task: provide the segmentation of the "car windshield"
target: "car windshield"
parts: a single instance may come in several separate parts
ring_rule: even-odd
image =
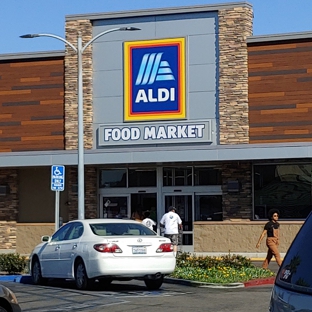
[[[153,236],[157,235],[156,233],[143,225],[139,224],[131,223],[93,223],[95,224],[90,224],[90,227],[92,231],[95,235],[102,236],[119,236],[124,235],[122,236],[139,235],[144,235]]]
[[[312,214],[310,214],[294,240],[287,253],[280,269],[277,276],[276,283],[277,284],[283,287],[302,292],[308,293],[312,294],[312,273],[311,269],[312,249]]]

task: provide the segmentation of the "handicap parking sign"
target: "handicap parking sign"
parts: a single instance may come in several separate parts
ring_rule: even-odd
[[[65,167],[61,165],[52,165],[51,170],[51,190],[54,191],[64,191],[65,179]]]

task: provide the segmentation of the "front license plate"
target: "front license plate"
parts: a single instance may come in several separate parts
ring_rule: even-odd
[[[144,246],[134,246],[136,247],[132,247],[132,253],[135,254],[146,254],[146,247]]]

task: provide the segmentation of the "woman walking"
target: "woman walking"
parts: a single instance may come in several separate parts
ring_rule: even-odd
[[[264,229],[260,237],[256,246],[258,249],[261,243],[261,242],[265,235],[267,235],[266,244],[268,248],[267,255],[262,265],[262,268],[267,269],[272,258],[272,256],[274,256],[278,265],[281,266],[282,261],[278,250],[279,240],[279,229],[280,225],[278,222],[279,214],[279,210],[275,209],[271,209],[268,213],[268,217],[269,221],[265,224]]]

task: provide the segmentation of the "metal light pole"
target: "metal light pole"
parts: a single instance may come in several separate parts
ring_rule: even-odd
[[[78,100],[78,219],[84,219],[85,212],[84,201],[85,203],[84,194],[84,151],[83,118],[83,80],[82,57],[83,53],[87,47],[100,37],[111,32],[118,31],[133,31],[140,30],[140,28],[132,27],[120,27],[107,30],[100,33],[94,37],[83,46],[82,45],[82,38],[79,32],[77,42],[77,47],[65,39],[59,36],[52,34],[48,34],[44,33],[40,34],[26,34],[19,37],[24,38],[51,37],[57,39],[63,42],[68,45],[74,50],[77,55],[78,63],[78,76],[77,80],[78,88],[77,86]]]

